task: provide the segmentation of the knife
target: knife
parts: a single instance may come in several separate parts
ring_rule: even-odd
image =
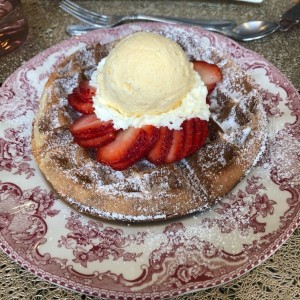
[[[285,12],[281,17],[281,18],[278,23],[279,25],[279,26],[278,30],[282,31],[286,31],[290,29],[293,26],[299,23],[300,21],[300,2],[298,2],[298,3]]]
[[[279,27],[278,30],[282,31],[286,31],[290,29],[293,26],[299,23],[300,19],[300,2],[297,3],[297,4],[292,7],[283,14],[278,22]]]

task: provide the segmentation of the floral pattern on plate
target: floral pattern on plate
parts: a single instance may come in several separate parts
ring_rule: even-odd
[[[110,298],[127,299],[161,299],[225,283],[247,272],[274,253],[296,228],[300,220],[299,184],[300,180],[300,128],[299,124],[300,98],[296,90],[282,74],[266,60],[229,39],[203,30],[199,28],[148,23],[124,25],[117,28],[92,32],[79,38],[70,39],[48,49],[28,62],[7,79],[1,88],[0,127],[0,246],[10,257],[30,271],[49,281],[85,294]],[[85,45],[99,41],[103,43],[111,41],[138,30],[163,31],[167,34],[184,36],[194,40],[195,48],[199,42],[226,50],[239,65],[250,74],[262,88],[265,109],[269,118],[268,138],[265,153],[257,165],[222,201],[207,211],[172,221],[138,225],[102,221],[80,214],[58,199],[34,162],[30,148],[31,125],[44,84],[54,68],[67,56]]]

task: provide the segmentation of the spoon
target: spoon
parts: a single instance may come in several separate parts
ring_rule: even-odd
[[[230,28],[226,30],[222,30],[220,33],[224,35],[239,41],[250,41],[262,38],[280,29],[280,25],[278,22],[260,21],[249,21]]]

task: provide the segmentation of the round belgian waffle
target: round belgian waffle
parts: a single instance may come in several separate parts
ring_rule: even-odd
[[[63,62],[50,77],[45,87],[33,126],[32,144],[33,154],[41,170],[59,196],[81,212],[107,219],[130,221],[151,221],[167,219],[188,214],[209,207],[233,188],[245,175],[255,163],[263,149],[265,136],[266,118],[263,108],[259,90],[250,77],[243,72],[229,57],[215,49],[192,45],[193,41],[186,39],[179,32],[171,37],[180,44],[187,53],[191,60],[204,60],[218,65],[222,69],[223,81],[219,83],[210,97],[211,105],[211,118],[209,122],[210,136],[205,146],[189,157],[175,164],[156,166],[144,160],[124,171],[116,171],[95,161],[93,151],[82,148],[73,142],[73,138],[68,128],[79,115],[68,104],[67,97],[83,78],[89,80],[99,61],[109,53],[115,43],[102,45],[96,44],[74,53]]]

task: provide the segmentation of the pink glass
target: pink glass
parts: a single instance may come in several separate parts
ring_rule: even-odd
[[[19,0],[0,0],[0,56],[4,55],[10,52],[18,47],[26,40],[28,33],[28,26],[22,10],[21,3]]]

